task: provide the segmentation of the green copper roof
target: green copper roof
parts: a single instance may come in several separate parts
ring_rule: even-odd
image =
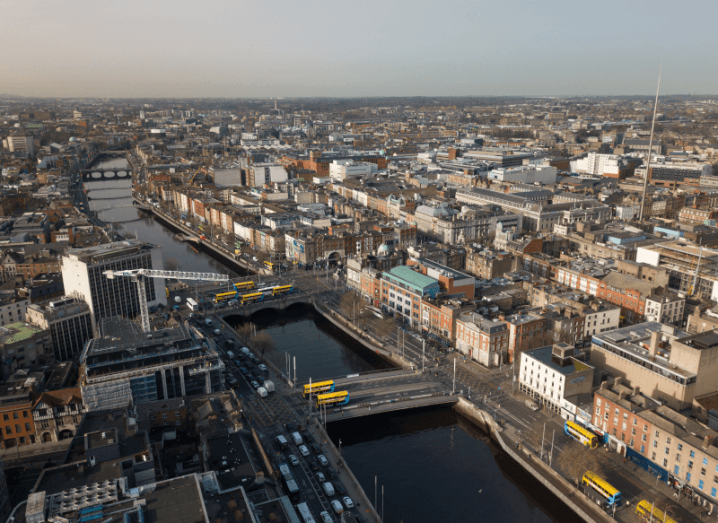
[[[406,266],[398,266],[389,270],[387,273],[392,276],[403,280],[413,286],[420,289],[424,289],[433,285],[438,285],[437,280],[428,276],[422,274]]]

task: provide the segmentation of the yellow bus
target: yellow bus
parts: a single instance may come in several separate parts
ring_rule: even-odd
[[[589,486],[606,499],[606,503],[610,506],[614,505],[619,506],[621,502],[621,492],[617,489],[601,478],[596,474],[588,470],[583,476],[582,481],[582,486]]]
[[[166,289],[166,297],[169,298],[170,294],[169,290],[166,286],[165,291]]]
[[[583,427],[572,421],[566,421],[564,425],[564,433],[586,446],[593,449],[597,448],[598,444],[598,437],[593,433]]]
[[[242,301],[240,302],[243,304],[261,301],[264,299],[264,294],[260,292],[255,293],[245,294],[241,296]]]
[[[646,500],[642,500],[637,504],[636,513],[638,514],[648,521],[651,521],[651,512],[653,516],[652,521],[659,523],[678,523],[672,518],[664,514],[664,512],[651,503]]]
[[[275,264],[269,261],[264,261],[263,263],[266,268],[273,271],[275,270]]]
[[[344,405],[348,403],[349,399],[349,395],[348,391],[338,391],[324,394],[317,395],[316,400],[316,406],[318,407],[322,405]]]
[[[307,398],[309,394],[314,394],[332,392],[335,390],[335,384],[333,380],[323,381],[304,385],[303,394],[304,398]]]
[[[277,286],[273,287],[273,295],[278,295],[292,293],[293,291],[293,285],[289,285]]]
[[[237,293],[236,291],[231,291],[233,292],[229,292],[219,293],[214,296],[214,301],[215,303],[219,303],[219,302],[232,299],[236,297]]]
[[[250,290],[254,288],[254,282],[252,281],[245,281],[243,282],[235,283],[234,286],[237,291],[246,290]]]

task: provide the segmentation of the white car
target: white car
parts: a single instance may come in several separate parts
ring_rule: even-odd
[[[324,523],[333,523],[333,521],[330,515],[327,511],[324,511],[320,513],[320,516],[323,522]]]
[[[299,461],[294,454],[290,454],[288,457],[289,461],[290,461],[291,465],[296,466],[299,464]]]
[[[344,509],[344,508],[340,501],[339,501],[335,499],[331,501],[331,503],[332,507],[336,514],[339,515],[343,513]]]
[[[267,370],[267,369],[266,365],[262,364],[259,364],[258,367],[260,371],[266,372]]]
[[[319,454],[317,457],[318,460],[322,466],[328,466],[329,463],[327,459],[323,454]]]
[[[310,455],[310,453],[308,449],[305,445],[301,445],[298,447],[302,456],[306,456],[305,457]]]
[[[351,498],[347,496],[346,496],[342,498],[342,499],[347,509],[350,509],[354,507],[354,504]]]

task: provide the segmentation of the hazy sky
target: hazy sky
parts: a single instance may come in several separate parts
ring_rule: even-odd
[[[612,0],[587,1],[565,0],[383,1],[221,0],[187,1],[177,0],[0,0],[0,92],[35,96],[182,97],[545,95],[651,94],[655,91],[659,62],[663,61],[662,93],[718,94],[718,1]]]

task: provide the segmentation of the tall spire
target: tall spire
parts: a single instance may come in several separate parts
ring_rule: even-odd
[[[654,107],[654,110],[651,128],[651,132],[649,141],[648,156],[646,167],[646,173],[644,179],[639,217],[639,222],[643,222],[643,217],[648,180],[650,173],[650,165],[652,153],[652,147],[656,117],[659,92],[662,69],[662,61],[659,70],[658,83]]]

